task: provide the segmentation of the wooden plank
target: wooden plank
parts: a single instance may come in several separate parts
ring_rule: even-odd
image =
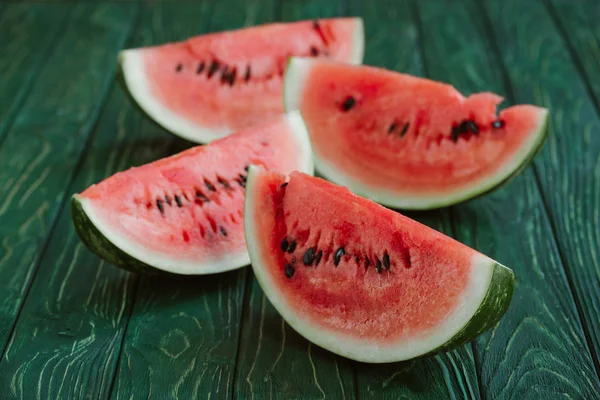
[[[533,102],[550,108],[552,117],[552,133],[545,149],[535,161],[537,176],[542,190],[544,202],[550,216],[553,230],[557,236],[560,253],[566,265],[566,270],[596,365],[596,373],[600,372],[600,279],[600,223],[598,211],[600,207],[600,122],[597,109],[578,70],[572,61],[567,47],[548,11],[541,2],[523,2],[511,0],[502,3],[490,1],[484,3],[487,14],[492,23],[494,40],[499,49],[515,100],[521,102]],[[587,377],[588,371],[580,368],[579,373]]]
[[[210,276],[171,278],[165,277],[141,278],[133,312],[126,337],[113,395],[114,399],[145,398],[179,398],[183,399],[228,398],[232,395],[244,291],[247,269]],[[240,1],[210,2],[210,8],[193,4],[158,4],[148,15],[146,36],[156,41],[174,40],[207,30],[216,31],[256,24],[273,18],[275,7],[272,2]],[[178,149],[185,146],[184,141],[176,141],[173,147]],[[172,32],[174,28],[186,29],[182,31]],[[176,27],[172,20],[180,21]]]
[[[361,398],[383,399],[410,398],[432,399],[437,398],[479,398],[479,390],[471,346],[468,344],[458,349],[431,357],[400,363],[364,366],[356,363],[357,395]],[[351,2],[350,13],[364,17],[366,33],[365,63],[416,75],[425,75],[419,48],[418,26],[414,17],[414,10],[407,1],[398,2],[394,1],[364,2],[358,0]],[[403,213],[451,236],[452,232],[448,210],[440,210],[431,212]]]
[[[559,27],[561,33],[565,39],[570,51],[575,55],[575,61],[582,67],[585,84],[589,86],[594,96],[596,105],[600,104],[600,82],[597,78],[600,68],[600,26],[598,22],[600,19],[600,8],[596,0],[579,0],[575,1],[555,0],[544,0],[548,6],[550,14]]]
[[[562,393],[573,398],[593,398],[597,396],[597,385],[593,378],[593,365],[556,245],[531,167],[505,188],[484,197],[451,209],[457,239],[513,268],[518,279],[513,302],[506,315],[492,333],[487,333],[476,342],[475,352],[480,371],[483,397],[491,398],[541,396]],[[422,23],[425,62],[430,76],[434,79],[450,82],[465,94],[486,91],[505,94],[501,67],[486,37],[485,20],[477,17],[479,10],[473,3],[463,3],[458,7],[442,0],[436,0],[419,4],[420,18]]]
[[[27,395],[36,389],[40,398],[56,398],[45,394],[60,392],[64,387],[51,372],[61,368],[74,368],[56,355],[54,345],[61,340],[69,341],[70,332],[78,326],[77,318],[70,315],[63,284],[60,280],[39,281],[13,335],[11,331],[26,296],[42,252],[87,138],[90,127],[95,121],[109,84],[113,80],[115,51],[122,46],[135,14],[136,6],[111,4],[83,4],[74,6],[65,31],[52,54],[46,61],[36,84],[19,113],[0,150],[0,187],[3,194],[0,204],[0,291],[3,295],[3,301],[0,305],[0,341],[4,357],[0,366],[0,387],[9,388],[15,396]],[[77,353],[81,348],[69,346],[63,355]],[[55,265],[46,262],[46,272],[54,270]],[[62,238],[55,237],[58,247],[63,245]],[[86,341],[81,341],[78,345],[85,347]],[[67,80],[64,72],[70,69]],[[12,339],[6,347],[10,334]]]
[[[39,71],[53,46],[56,42],[57,36],[63,30],[65,21],[69,13],[70,7],[64,5],[54,6],[39,4],[19,4],[3,4],[0,13],[0,29],[3,33],[0,37],[0,54],[5,56],[0,58],[0,111],[0,144],[11,124],[24,99],[31,88]]]
[[[253,274],[249,271],[249,284],[244,302],[244,309],[234,392],[236,398],[243,399],[310,399],[325,398],[346,399],[355,397],[354,378],[350,362],[310,343],[286,324],[263,293]],[[290,21],[338,16],[343,14],[343,1],[326,2],[318,0],[281,0],[281,21]]]

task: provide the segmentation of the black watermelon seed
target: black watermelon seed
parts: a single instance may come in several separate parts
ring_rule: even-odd
[[[476,135],[479,133],[479,129],[477,125],[474,120],[471,120],[467,121],[467,126],[470,131],[474,134]]]
[[[205,68],[205,62],[201,62],[198,66],[196,72],[197,74],[201,74]]]
[[[223,236],[227,237],[227,232],[223,226],[220,226],[219,228],[221,233],[222,233]]]
[[[228,182],[222,178],[219,177],[217,180],[219,183],[227,189],[229,189],[231,188]]]
[[[383,264],[386,270],[389,270],[390,268],[390,258],[388,253],[386,252],[383,257]]]
[[[405,123],[405,124],[402,129],[400,133],[400,137],[404,137],[408,131],[410,125],[409,123]]]
[[[293,253],[295,250],[297,246],[297,242],[295,241],[291,241],[293,242],[290,242],[288,250],[289,253]]]
[[[344,101],[342,105],[342,110],[345,112],[349,111],[349,110],[355,106],[356,102],[356,101],[352,96],[348,96]]]
[[[323,251],[322,250],[318,250],[320,251],[316,254],[315,261],[315,266],[318,266],[321,260],[323,253]]]
[[[492,122],[492,127],[495,129],[499,129],[503,127],[504,127],[504,121],[500,120],[497,120]]]
[[[287,251],[289,246],[289,241],[288,243],[287,238],[283,238],[280,244],[280,247],[283,252],[285,252]]]
[[[206,186],[209,190],[214,192],[215,190],[216,192],[216,189],[212,183],[205,179],[204,182]]]
[[[177,195],[175,195],[174,198],[177,205],[177,206],[181,208],[183,205],[181,200],[179,196]]]
[[[335,252],[334,257],[334,265],[337,266],[339,265],[342,256],[345,255],[345,251],[343,247],[341,247]]]
[[[370,265],[370,259],[367,257],[366,256],[365,263],[365,269],[367,269]]]
[[[452,128],[451,136],[451,140],[456,143],[458,140],[459,135],[458,126],[457,128],[456,126]]]
[[[245,180],[239,179],[241,178],[236,178],[235,180],[240,186],[245,188],[246,184]]]
[[[169,205],[171,205],[171,198],[167,195],[165,195],[165,202]]]
[[[382,271],[382,264],[380,260],[378,259],[380,258],[376,258],[375,268],[376,268],[377,273],[381,273]]]
[[[308,266],[312,264],[314,260],[315,256],[316,248],[314,247],[310,247],[312,248],[307,249],[303,257],[303,261],[304,265]]]
[[[249,80],[251,76],[251,70],[249,64],[246,69],[245,77],[244,79],[246,82],[249,81]]]
[[[164,212],[163,204],[162,200],[158,199],[156,200],[156,204],[161,214],[165,213]]]
[[[209,202],[211,200],[208,197],[201,192],[197,190],[195,194],[197,198],[198,198],[205,202]]]
[[[221,83],[227,83],[229,79],[229,71],[227,66],[224,66],[221,72]]]
[[[248,172],[250,167],[249,165],[246,165],[244,168],[245,171]]]
[[[286,183],[281,184],[281,188],[285,188],[288,184],[288,182],[284,182]]]
[[[312,46],[310,49],[311,55],[315,57],[318,56],[319,52],[319,51],[316,47]]]
[[[359,263],[360,261],[360,256],[356,255],[355,254],[355,259],[356,263]]]
[[[210,79],[218,70],[220,65],[219,64],[217,61],[213,61],[208,71],[208,78]]]
[[[178,65],[177,63],[176,70],[178,72],[182,71],[183,67],[183,66],[180,62]]]
[[[469,125],[468,122],[470,122],[466,120],[462,122],[461,123],[457,129],[459,135],[467,133],[469,129]]]
[[[289,264],[285,264],[284,271],[287,278],[292,278],[295,273],[295,269]]]
[[[388,134],[390,134],[395,130],[397,126],[396,122],[393,122],[388,129]]]

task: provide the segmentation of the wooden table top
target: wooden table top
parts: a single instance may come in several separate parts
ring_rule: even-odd
[[[357,0],[207,0],[203,1],[105,2],[0,2],[0,398],[5,399],[325,399],[472,399],[600,399],[600,23],[600,3],[596,0],[367,1]],[[510,309],[496,328],[458,350],[404,363],[373,365],[351,362],[310,344],[284,323],[263,295],[249,268],[212,276],[190,277],[149,277],[126,273],[100,260],[85,248],[72,227],[69,196],[117,171],[166,156],[191,146],[160,129],[136,110],[115,82],[116,53],[120,48],[163,43],[202,33],[279,20],[294,20],[340,15],[362,15],[367,34],[365,63],[450,82],[464,93],[489,90],[505,96],[507,103],[533,103],[552,109],[551,133],[545,147],[532,166],[506,187],[480,199],[437,211],[407,214],[448,234],[515,269],[517,289]]]

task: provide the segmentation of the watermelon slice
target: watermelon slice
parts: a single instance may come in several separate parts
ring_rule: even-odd
[[[289,56],[298,55],[329,58],[344,62],[358,63],[362,61],[364,44],[362,19],[356,18],[336,18],[288,23],[278,23],[193,37],[185,41],[153,47],[125,50],[120,53],[119,59],[125,86],[143,111],[166,129],[190,141],[205,143],[233,132],[275,117],[283,112],[282,87],[283,73]]]
[[[503,98],[491,93],[479,93],[465,97],[449,85],[373,67],[347,65],[325,60],[292,58],[285,75],[284,92],[286,110],[301,110],[310,133],[317,170],[328,179],[348,187],[356,193],[389,206],[407,209],[427,209],[455,204],[492,190],[518,174],[541,148],[548,132],[548,110],[530,105],[519,105],[508,108],[497,114],[496,108]]]
[[[497,323],[508,307],[512,297],[514,277],[512,271],[480,253],[436,231],[329,182],[300,173],[292,173],[288,183],[282,175],[251,166],[246,193],[244,218],[246,238],[254,272],[265,294],[288,323],[309,340],[337,354],[360,361],[374,363],[406,360],[465,343]]]
[[[296,111],[268,123],[242,131],[206,146],[195,147],[173,156],[118,173],[72,197],[72,211],[76,230],[87,246],[101,257],[118,266],[135,271],[162,270],[182,274],[210,274],[240,267],[249,264],[243,229],[243,203],[248,165],[254,164],[284,172],[298,170],[312,173],[313,167],[309,139],[302,120]]]

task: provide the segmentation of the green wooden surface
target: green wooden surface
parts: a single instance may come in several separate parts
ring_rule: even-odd
[[[475,344],[475,355],[480,374],[482,393],[487,399],[511,396],[518,398],[538,398],[549,394],[562,393],[573,398],[597,398],[600,394],[589,349],[583,339],[584,335],[557,249],[533,172],[530,168],[507,187],[483,198],[451,208],[457,239],[489,255],[514,269],[517,279],[514,300],[505,318],[492,333],[484,334]],[[503,65],[494,52],[486,35],[486,18],[472,18],[482,12],[474,3],[464,3],[460,9],[450,8],[447,2],[439,0],[420,7],[427,70],[432,78],[451,82],[465,94],[488,90],[504,95],[508,92],[502,78]],[[457,28],[467,24],[471,27],[468,32]],[[544,365],[544,369],[535,369],[536,364]],[[446,18],[450,12],[454,18]]]
[[[600,399],[599,363],[600,339],[600,223],[600,149],[599,116],[600,85],[595,77],[600,70],[600,8],[594,0],[497,1],[493,0],[363,1],[355,0],[194,1],[110,2],[0,3],[0,157],[0,323],[0,398],[44,399],[113,398],[134,399],[325,398],[344,399],[555,398]],[[366,29],[366,63],[452,83],[465,94],[489,89],[506,97],[506,103],[532,102],[552,108],[552,130],[549,142],[532,167],[503,190],[462,205],[436,211],[409,215],[460,240],[512,267],[517,275],[515,298],[506,316],[494,330],[454,351],[410,362],[376,365],[351,362],[310,344],[285,324],[264,296],[249,268],[209,277],[140,277],[117,269],[99,260],[82,245],[71,226],[68,197],[114,172],[177,152],[192,145],[173,137],[142,116],[114,82],[115,56],[119,48],[162,43],[200,33],[277,20],[292,20],[337,15],[362,15]]]
[[[600,349],[600,226],[599,221],[600,187],[600,122],[597,108],[587,90],[585,80],[578,70],[558,29],[547,9],[540,1],[526,4],[517,0],[501,2],[485,1],[485,7],[493,27],[493,37],[505,66],[512,94],[517,102],[535,102],[551,109],[553,132],[546,148],[535,161],[535,171],[558,243],[579,313],[586,328],[586,338],[594,354],[598,374]],[[509,19],[506,15],[518,15],[519,18]],[[595,53],[590,52],[583,55],[592,58]]]

